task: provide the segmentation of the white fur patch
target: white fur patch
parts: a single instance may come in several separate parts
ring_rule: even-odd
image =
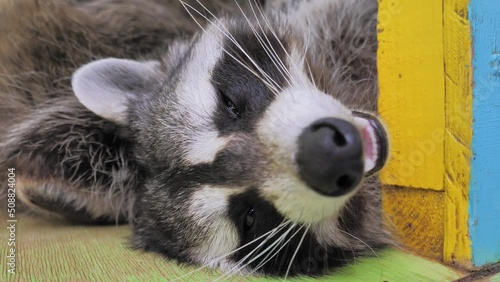
[[[194,193],[190,208],[190,212],[197,223],[206,230],[206,236],[202,241],[201,245],[192,250],[194,258],[201,264],[214,268],[229,264],[227,258],[220,259],[237,248],[240,243],[240,239],[236,227],[227,216],[228,202],[228,197],[239,190],[233,189],[205,186]]]
[[[306,128],[319,119],[333,117],[353,122],[352,113],[338,101],[329,95],[317,90],[308,80],[297,54],[292,52],[290,57],[292,61],[288,64],[293,66],[291,72],[296,83],[288,87],[281,92],[267,110],[263,118],[258,125],[259,138],[270,150],[274,164],[270,175],[270,179],[262,188],[263,195],[274,204],[277,209],[285,216],[290,219],[305,223],[317,222],[337,214],[347,201],[355,192],[350,193],[341,197],[325,197],[314,191],[298,178],[298,169],[296,165],[295,157],[298,151],[298,143],[299,137]]]
[[[216,109],[218,99],[217,94],[211,82],[211,73],[223,54],[221,37],[217,35],[217,29],[212,27],[210,30],[202,34],[198,44],[196,44],[184,68],[181,73],[182,78],[176,90],[179,109],[178,113],[189,123],[186,134],[188,138],[185,150],[185,160],[190,164],[209,163],[213,161],[217,153],[224,148],[227,143],[226,139],[218,137],[218,133],[213,121],[213,114]]]
[[[355,192],[352,192],[347,195],[340,197],[325,197],[316,192],[295,176],[295,173],[284,172],[280,175],[273,175],[272,179],[268,181],[262,186],[261,190],[264,197],[273,203],[277,210],[287,218],[302,223],[315,223],[337,215],[344,206],[347,201]]]
[[[218,152],[225,148],[229,140],[228,138],[218,137],[218,133],[214,128],[212,131],[208,130],[200,132],[190,140],[185,157],[185,159],[192,164],[207,163],[213,162]]]
[[[338,221],[336,217],[332,217],[330,218],[326,218],[322,221],[317,223],[312,226],[311,230],[320,245],[326,245],[330,246],[333,245],[339,247],[352,248],[357,246],[358,241],[354,240],[355,243],[353,241],[349,236],[338,227]],[[352,244],[356,244],[355,246]]]

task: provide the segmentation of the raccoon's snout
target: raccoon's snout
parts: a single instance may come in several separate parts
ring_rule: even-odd
[[[362,178],[364,173],[363,152],[363,145],[362,138],[357,128],[349,122],[335,118],[325,118],[317,121],[304,130],[299,139],[299,150],[297,156],[297,163],[299,167],[300,176],[306,184],[320,194],[327,196],[341,196],[350,192],[358,185]]]

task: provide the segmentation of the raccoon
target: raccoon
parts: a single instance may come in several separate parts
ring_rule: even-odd
[[[380,190],[377,173],[386,163],[389,147],[386,129],[377,116],[376,26],[377,4],[375,0],[203,1],[133,0],[45,1],[18,0],[2,2],[0,48],[0,92],[2,107],[0,122],[0,169],[15,168],[17,176],[17,197],[28,209],[75,222],[89,224],[129,222],[133,230],[132,243],[135,248],[156,252],[179,262],[220,269],[228,274],[245,273],[283,276],[323,274],[390,244],[391,238],[381,219]]]

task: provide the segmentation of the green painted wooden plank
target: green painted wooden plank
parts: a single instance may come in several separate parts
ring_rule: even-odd
[[[181,277],[178,281],[210,281],[221,277],[219,272],[205,270],[186,275],[196,268],[180,266],[173,262],[166,261],[159,255],[132,250],[127,247],[127,238],[130,234],[130,228],[126,226],[70,226],[31,217],[20,216],[16,228],[16,240],[17,273],[8,280],[6,264],[2,262],[0,280],[26,281],[171,281]],[[378,257],[359,259],[353,265],[340,269],[336,273],[316,279],[308,278],[289,279],[293,281],[448,281],[461,277],[458,273],[440,264],[397,250],[387,250],[379,253]],[[226,281],[282,281],[282,279],[268,279],[253,277],[232,277]],[[3,227],[0,231],[0,242],[7,242],[8,232]],[[3,247],[0,251],[0,257],[4,260],[7,254],[7,248]],[[6,218],[0,216],[1,221],[5,222]]]

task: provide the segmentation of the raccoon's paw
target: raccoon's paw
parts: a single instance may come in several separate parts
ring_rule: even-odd
[[[133,199],[128,195],[114,194],[116,195],[93,193],[89,191],[72,189],[70,184],[50,182],[39,182],[28,179],[21,178],[17,180],[16,194],[17,198],[27,210],[48,218],[54,218],[68,221],[79,224],[96,224],[119,223],[125,223],[129,218],[130,207]]]

